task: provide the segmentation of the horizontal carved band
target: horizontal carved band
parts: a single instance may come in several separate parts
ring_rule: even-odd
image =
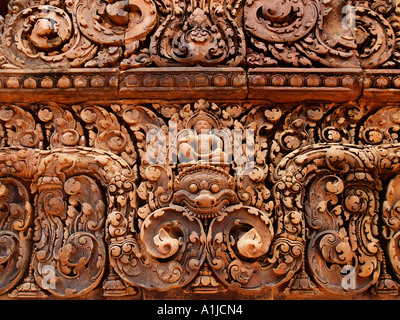
[[[261,99],[267,102],[291,103],[302,101],[311,101],[342,102],[380,97],[390,102],[399,102],[400,72],[396,70],[371,70],[364,72],[360,68],[348,69],[337,69],[317,68],[313,69],[291,68],[256,68],[246,71],[242,68],[141,68],[134,71],[120,71],[116,69],[77,69],[42,71],[7,70],[0,73],[0,100],[4,102],[14,102],[47,101],[50,93],[53,101],[62,102],[79,102],[94,99],[106,100],[113,99],[167,99],[176,100],[207,97],[220,100],[241,99]]]

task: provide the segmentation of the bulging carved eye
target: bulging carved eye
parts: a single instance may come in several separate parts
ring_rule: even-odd
[[[210,190],[214,193],[218,193],[216,192],[220,191],[220,186],[217,184],[212,184]]]
[[[190,183],[189,190],[191,193],[194,193],[198,191],[198,186],[196,184],[192,183],[191,185]]]

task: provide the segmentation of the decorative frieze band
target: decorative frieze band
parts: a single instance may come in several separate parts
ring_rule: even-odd
[[[293,103],[304,101],[312,101],[341,102],[361,100],[382,99],[389,102],[399,102],[400,72],[396,70],[365,70],[360,69],[276,68],[257,68],[246,70],[242,68],[168,68],[141,68],[124,71],[116,69],[71,69],[60,71],[50,70],[5,70],[0,73],[0,100],[4,102],[45,101],[51,96],[51,101],[66,102],[78,102],[96,99],[102,100],[119,99],[152,99],[167,100],[196,99],[207,97],[218,100],[245,99],[262,100],[266,102]]]
[[[330,0],[272,1],[255,0],[249,1],[234,0],[195,2],[188,0],[173,2],[165,0],[160,1],[146,0],[55,0],[8,0],[8,16],[1,18],[0,66],[4,69],[13,68],[27,69],[80,68],[97,68],[118,67],[123,70],[141,67],[236,67],[245,66],[249,67],[348,68],[378,69],[396,68],[398,64],[398,3],[376,0],[334,1]]]
[[[105,295],[117,296],[136,293],[138,287],[150,290],[170,290],[179,288],[192,293],[215,293],[230,290],[260,290],[264,288],[279,288],[288,294],[310,294],[359,295],[367,292],[386,295],[398,294],[399,264],[397,256],[398,245],[397,182],[400,168],[398,139],[400,107],[353,103],[312,105],[231,103],[218,104],[201,99],[194,103],[172,104],[137,104],[134,100],[100,105],[94,102],[77,105],[41,104],[3,104],[0,108],[1,141],[0,160],[1,243],[0,292],[11,297],[42,297],[50,294],[60,297],[81,297],[102,285]]]

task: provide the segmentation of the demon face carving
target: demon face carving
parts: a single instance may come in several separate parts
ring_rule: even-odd
[[[235,184],[234,178],[221,166],[214,166],[206,164],[199,164],[192,166],[182,167],[178,176],[175,180],[175,193],[173,199],[174,204],[186,207],[195,215],[201,218],[211,218],[219,214],[222,208],[238,203],[238,198],[234,190]]]

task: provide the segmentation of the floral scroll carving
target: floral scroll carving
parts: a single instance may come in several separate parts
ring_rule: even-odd
[[[286,294],[316,294],[324,292],[340,296],[363,294],[369,290],[375,294],[393,294],[397,293],[398,265],[397,181],[399,170],[399,151],[397,143],[398,106],[365,105],[356,103],[304,105],[268,104],[219,104],[202,99],[194,103],[165,105],[145,103],[61,105],[54,103],[1,105],[0,110],[0,126],[2,130],[2,147],[0,155],[0,271],[2,275],[1,290],[13,297],[42,297],[49,294],[59,297],[81,297],[102,285],[107,296],[132,294],[132,287],[163,291],[180,288],[188,293],[215,293],[230,290],[254,290],[283,287]]]
[[[356,41],[360,55],[360,59],[361,63],[364,68],[393,67],[398,65],[398,38],[396,34],[399,29],[399,24],[398,3],[395,1],[391,3],[383,1],[373,1],[369,4],[368,1],[355,1],[355,7],[356,21],[353,30],[354,37]]]
[[[189,1],[184,1],[180,3],[166,1],[163,5],[164,9],[168,14],[151,39],[150,52],[156,65],[163,66],[193,65],[210,66],[222,65],[229,66],[237,66],[243,62],[245,51],[244,36],[242,31],[238,24],[237,17],[240,2],[228,1],[214,1],[210,0],[205,2]]]
[[[0,292],[3,293],[7,291],[18,283],[26,270],[28,266],[30,258],[30,254],[32,230],[31,225],[33,217],[33,208],[30,203],[29,198],[29,194],[24,185],[16,179],[8,178],[2,178],[0,181],[1,220],[0,243],[0,271],[1,277],[0,288]]]
[[[310,266],[315,270],[315,279],[322,286],[328,286],[330,291],[335,291],[342,293],[362,291],[377,281],[380,272],[381,250],[377,237],[377,215],[375,211],[377,195],[377,191],[371,192],[373,178],[364,173],[350,174],[346,180],[354,178],[360,181],[348,183],[335,176],[327,176],[316,181],[315,188],[310,187],[314,194],[310,194],[310,211],[307,221],[313,230],[310,236],[310,240],[308,256]],[[352,266],[352,270],[355,274],[355,286],[349,288],[343,285],[343,278],[347,275],[345,266]],[[340,275],[334,279],[329,275],[333,272]],[[319,186],[326,190],[318,195]],[[338,195],[343,195],[342,203],[338,200]],[[320,262],[325,260],[325,264]]]
[[[161,67],[198,66],[209,67],[238,67],[247,62],[248,67],[311,67],[348,68],[396,68],[399,58],[397,33],[399,28],[398,3],[385,1],[329,1],[317,0],[283,1],[250,0],[246,2],[229,0],[221,1],[210,0],[205,2],[193,1],[114,0],[46,1],[27,0],[11,1],[7,4],[9,13],[0,22],[1,55],[0,64],[3,69],[29,69],[33,66],[44,68],[70,68],[93,67],[100,68],[117,67],[123,70],[153,65]]]
[[[228,1],[220,2],[210,1],[206,3],[189,2],[179,4],[175,2],[165,2],[122,0],[117,1],[105,0],[97,1],[93,0],[46,2],[24,0],[9,4],[10,15],[6,16],[1,39],[2,47],[2,58],[1,63],[3,68],[28,68],[32,65],[43,68],[99,67],[101,68],[119,66],[123,69],[142,67],[154,63],[161,66],[196,65],[209,66],[223,65],[228,66],[237,66],[243,62],[245,53],[245,39],[238,21],[241,3]],[[151,36],[151,44],[147,43]]]
[[[72,148],[62,155],[16,147],[13,152],[9,151],[7,155],[23,169],[19,171],[10,171],[6,169],[7,158],[3,157],[3,174],[15,176],[16,178],[2,178],[4,207],[2,213],[2,271],[5,282],[13,279],[11,283],[2,283],[2,290],[8,290],[20,280],[29,265],[29,274],[22,284],[13,291],[12,295],[19,297],[41,297],[44,289],[57,296],[68,297],[79,296],[91,290],[99,284],[105,272],[106,253],[104,227],[107,211],[103,188],[113,189],[118,168],[122,169],[124,165],[105,152],[85,157],[86,151]],[[34,202],[29,199],[29,193],[17,179],[31,180],[31,190],[36,193]],[[119,172],[129,177],[129,166]],[[89,170],[89,162],[92,169],[97,166],[97,174]],[[36,282],[36,286],[27,284]],[[95,181],[101,178],[101,182]]]
[[[156,7],[152,1],[89,1],[62,1],[46,3],[24,0],[15,5],[9,4],[11,16],[6,17],[4,29],[2,36],[3,68],[28,68],[33,65],[44,68],[65,67],[106,67],[115,66],[118,62],[125,68],[144,65],[149,63],[149,54],[141,51],[140,44],[153,29],[156,22]]]
[[[399,248],[397,239],[399,235],[398,232],[398,216],[396,208],[398,204],[398,200],[397,199],[398,195],[396,183],[398,180],[398,175],[390,181],[386,190],[386,196],[385,200],[383,204],[383,210],[382,215],[384,223],[384,235],[388,242],[387,246],[389,261],[392,266],[397,279],[399,278],[399,262],[397,253],[398,253]]]
[[[341,14],[344,3],[332,1],[307,0],[301,1],[270,1],[257,0],[253,1],[247,1],[244,7],[245,27],[251,44],[248,49],[247,62],[250,66],[312,66],[343,67],[358,67],[358,60],[356,56],[356,47],[350,29],[343,27],[337,16]],[[332,29],[336,30],[334,35]],[[329,25],[330,28],[324,27]]]
[[[63,9],[54,6],[46,5],[42,5],[31,7],[26,3],[17,14],[16,12],[10,19],[6,21],[6,27],[2,39],[4,53],[8,60],[16,67],[23,67],[31,65],[36,65],[44,67],[54,66],[59,67],[80,66],[95,56],[97,49],[97,45],[91,43],[77,31],[71,18],[65,10],[71,10],[70,5]]]
[[[57,284],[47,289],[52,293],[60,296],[79,294],[89,291],[96,285],[103,274],[105,266],[105,250],[103,228],[105,217],[105,204],[99,189],[91,178],[84,176],[76,176],[65,181],[63,189],[58,186],[57,179],[43,177],[42,180],[53,179],[55,183],[48,182],[38,186],[39,192],[37,199],[38,216],[35,231],[36,235],[35,239],[38,243],[35,248],[36,252],[33,262],[34,273],[37,283],[43,287],[48,286],[43,284],[44,270],[54,270],[54,274],[57,279]],[[54,238],[45,236],[48,229]],[[75,278],[80,278],[79,286],[75,285]],[[70,282],[74,282],[73,290]],[[69,196],[67,201],[63,200]]]

